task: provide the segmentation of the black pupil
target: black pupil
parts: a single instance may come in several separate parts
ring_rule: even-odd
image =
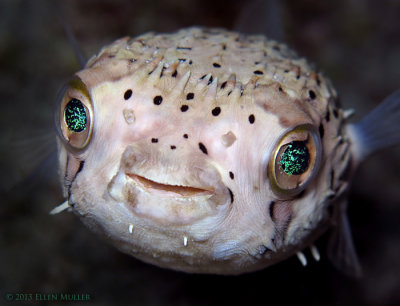
[[[71,99],[66,106],[64,111],[65,121],[67,125],[69,130],[73,132],[80,132],[86,129],[87,123],[87,117],[85,108],[82,102],[77,99]]]
[[[303,173],[308,169],[310,157],[308,149],[304,141],[293,141],[288,144],[285,150],[281,156],[280,165],[284,172],[289,175],[299,175]]]

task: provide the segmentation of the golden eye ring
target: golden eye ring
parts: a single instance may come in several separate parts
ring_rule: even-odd
[[[322,154],[322,147],[320,138],[317,130],[312,124],[304,124],[296,127],[285,133],[280,139],[277,145],[268,165],[268,175],[272,190],[278,196],[282,198],[291,197],[303,191],[316,175],[320,165]]]
[[[87,146],[91,138],[93,126],[93,108],[90,96],[86,86],[77,76],[69,82],[69,86],[66,91],[61,101],[61,105],[58,109],[57,121],[56,122],[57,128],[60,137],[67,146],[73,150],[82,150]]]

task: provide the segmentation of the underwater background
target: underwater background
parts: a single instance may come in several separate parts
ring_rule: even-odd
[[[369,159],[357,171],[350,194],[349,215],[355,243],[365,275],[361,280],[349,279],[331,266],[325,254],[326,236],[316,242],[322,257],[320,262],[314,262],[308,250],[304,251],[310,264],[304,268],[295,257],[258,272],[237,276],[191,275],[150,266],[119,252],[86,229],[77,217],[69,212],[51,216],[47,212],[64,201],[57,176],[57,162],[53,121],[53,109],[58,92],[72,74],[81,68],[57,15],[62,14],[71,27],[84,54],[89,57],[106,44],[123,36],[135,36],[148,31],[169,32],[187,26],[198,25],[261,33],[284,42],[311,61],[332,80],[339,94],[343,107],[357,110],[353,120],[358,120],[400,86],[400,1],[392,0],[374,1],[352,0],[324,1],[310,0],[288,1],[159,0],[139,1],[107,0],[61,0],[58,9],[48,0],[0,0],[0,245],[0,305],[20,305],[15,300],[17,294],[57,294],[72,293],[88,295],[91,305],[250,305],[254,304],[277,305],[305,304],[310,305],[400,305],[400,147],[387,149]],[[37,304],[58,305],[59,301],[32,301]],[[7,301],[10,293],[14,301]]]

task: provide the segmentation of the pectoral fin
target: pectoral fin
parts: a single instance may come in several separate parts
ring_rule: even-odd
[[[350,227],[347,215],[346,210],[347,205],[343,205],[338,213],[337,224],[332,230],[331,236],[329,240],[328,249],[328,257],[331,261],[334,266],[348,276],[357,278],[361,278],[362,274],[362,268],[359,261],[354,245],[353,241]]]

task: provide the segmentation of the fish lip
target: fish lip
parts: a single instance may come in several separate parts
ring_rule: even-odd
[[[211,196],[215,193],[215,188],[210,186],[208,187],[198,187],[182,185],[170,184],[161,183],[150,179],[142,175],[137,174],[132,172],[126,172],[125,175],[137,186],[143,189],[149,193],[164,197],[168,197],[189,198],[204,196]]]

